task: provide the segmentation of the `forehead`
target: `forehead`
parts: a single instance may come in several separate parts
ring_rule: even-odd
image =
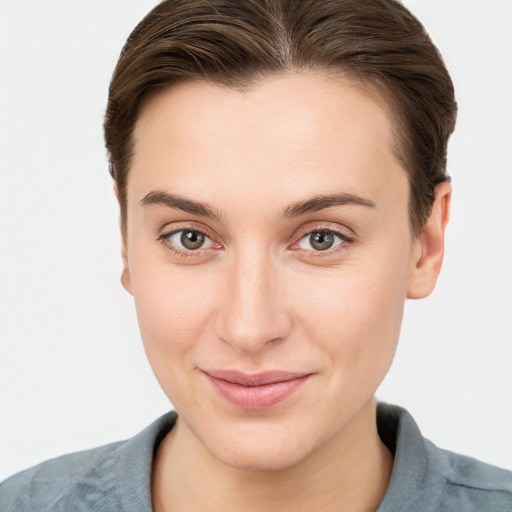
[[[218,190],[220,200],[249,193],[253,198],[273,196],[279,202],[293,192],[296,196],[329,193],[335,187],[377,199],[392,186],[402,187],[406,181],[405,174],[393,151],[393,132],[391,119],[380,102],[348,80],[327,78],[323,76],[293,74],[262,81],[259,85],[241,91],[204,83],[186,83],[166,90],[153,97],[142,110],[134,129],[134,156],[130,172],[129,195],[164,187],[177,187],[182,195],[206,195]]]

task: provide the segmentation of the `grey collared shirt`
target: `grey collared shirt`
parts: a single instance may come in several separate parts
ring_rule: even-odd
[[[12,476],[0,484],[0,512],[152,512],[150,479],[153,456],[159,444],[172,427],[177,417],[174,411],[159,419],[132,439],[98,448],[59,457]],[[387,491],[377,512],[439,512],[512,512],[512,473],[451,452],[440,449],[424,438],[410,414],[402,408],[386,404],[379,404],[377,417],[379,433],[382,439],[395,455],[392,477]]]

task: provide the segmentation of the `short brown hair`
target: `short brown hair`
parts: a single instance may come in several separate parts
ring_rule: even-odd
[[[446,180],[446,153],[448,139],[454,128],[457,110],[452,82],[439,53],[421,24],[403,5],[393,0],[166,0],[155,7],[133,30],[122,51],[111,81],[104,126],[106,146],[110,157],[110,171],[117,185],[121,209],[122,230],[126,234],[126,185],[133,149],[133,129],[143,103],[161,89],[186,81],[200,80],[235,88],[247,87],[266,77],[279,75],[289,71],[335,73],[352,78],[378,91],[392,111],[397,133],[396,152],[409,176],[410,190],[409,208],[411,228],[418,235],[430,213],[436,185]]]

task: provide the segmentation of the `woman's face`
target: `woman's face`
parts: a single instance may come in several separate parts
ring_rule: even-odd
[[[179,413],[181,423],[216,459],[238,468],[274,469],[291,466],[342,435],[371,404],[373,395],[390,366],[397,343],[410,272],[418,255],[418,244],[411,235],[408,213],[408,180],[392,150],[391,122],[381,106],[345,81],[293,74],[269,80],[242,92],[203,83],[185,84],[163,91],[144,107],[136,124],[134,154],[128,182],[127,245],[123,283],[134,296],[145,350],[158,380]]]

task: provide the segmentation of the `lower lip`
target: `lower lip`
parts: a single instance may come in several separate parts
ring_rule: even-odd
[[[270,408],[279,404],[298,390],[310,375],[307,375],[289,380],[276,382],[255,386],[246,386],[219,379],[207,374],[205,374],[220,393],[227,401],[236,406],[243,409],[250,409],[254,410]]]

